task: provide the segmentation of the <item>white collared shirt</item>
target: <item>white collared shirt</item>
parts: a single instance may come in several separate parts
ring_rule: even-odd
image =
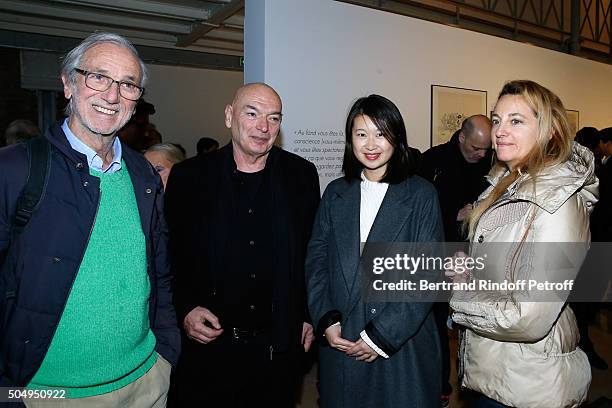
[[[362,174],[362,180],[360,186],[361,191],[360,214],[360,238],[361,242],[366,242],[368,236],[377,214],[388,189],[388,183],[370,181]]]
[[[103,159],[90,147],[77,138],[68,126],[68,119],[67,117],[62,125],[62,129],[68,141],[73,149],[80,153],[84,154],[87,158],[88,166],[92,169],[102,173],[113,173],[121,169],[122,150],[119,138],[116,135],[113,143],[113,158],[109,167],[105,171],[103,168]]]

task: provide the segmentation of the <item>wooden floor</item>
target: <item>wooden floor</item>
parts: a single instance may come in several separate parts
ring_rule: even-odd
[[[607,370],[592,369],[593,378],[589,392],[587,404],[589,408],[612,408],[612,309],[609,308],[599,313],[596,323],[589,327],[589,334],[600,356],[606,360],[611,367]],[[314,408],[318,407],[317,401],[318,397],[316,388],[317,366],[315,363],[304,379],[301,401],[296,407],[303,408]],[[455,363],[456,354],[451,353],[451,365],[452,369],[451,378],[454,391],[451,397],[450,408],[469,408],[470,403],[467,397],[459,395],[456,378]],[[456,336],[451,336],[451,350],[456,350]]]

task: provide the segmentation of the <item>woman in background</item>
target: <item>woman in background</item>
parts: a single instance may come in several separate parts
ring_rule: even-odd
[[[440,211],[434,186],[414,174],[414,164],[408,149],[405,126],[399,110],[390,100],[378,95],[371,95],[357,100],[350,110],[346,123],[346,144],[343,163],[344,177],[330,183],[323,196],[315,222],[306,260],[306,274],[310,314],[319,334],[324,334],[326,341],[320,349],[320,389],[321,407],[439,407],[441,370],[439,338],[430,303],[388,302],[372,302],[362,297],[361,281],[368,278],[359,274],[360,243],[427,242],[443,240]]]
[[[594,175],[593,155],[585,148],[573,142],[565,110],[559,98],[549,90],[532,81],[510,81],[503,87],[492,115],[492,140],[496,161],[487,178],[491,185],[482,195],[468,222],[472,256],[478,251],[479,243],[506,242],[513,255],[491,258],[483,271],[471,273],[475,278],[503,281],[564,279],[555,265],[561,253],[548,243],[588,243],[590,239],[589,226],[589,213],[597,199],[597,180]],[[511,292],[454,292],[450,305],[454,310],[453,321],[467,328],[461,341],[459,361],[461,385],[476,392],[476,407],[577,407],[586,399],[591,377],[589,363],[584,352],[577,347],[579,337],[574,314],[564,301],[543,301],[534,290]],[[583,259],[580,255],[573,263],[578,269]]]
[[[170,143],[162,143],[151,146],[147,149],[144,154],[145,157],[160,175],[165,190],[168,177],[171,169],[173,165],[182,161],[185,160],[185,156],[179,148]]]

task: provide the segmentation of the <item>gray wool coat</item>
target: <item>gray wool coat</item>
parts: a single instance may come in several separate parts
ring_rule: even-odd
[[[306,273],[309,309],[314,325],[323,330],[327,327],[325,320],[330,311],[341,312],[342,337],[355,342],[367,325],[376,332],[376,338],[370,338],[390,356],[389,360],[379,357],[372,363],[358,361],[331,347],[323,340],[320,349],[320,404],[322,408],[335,407],[357,408],[362,407],[438,407],[441,393],[441,363],[439,338],[430,303],[392,302],[363,302],[359,269],[360,253],[360,180],[348,181],[338,178],[327,187],[317,214],[306,260]],[[368,242],[427,242],[444,241],[440,211],[436,191],[430,183],[416,175],[400,183],[389,186],[368,237]]]

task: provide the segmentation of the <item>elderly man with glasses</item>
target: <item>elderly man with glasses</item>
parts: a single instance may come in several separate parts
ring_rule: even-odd
[[[146,67],[129,41],[113,33],[96,33],[71,50],[63,60],[61,75],[65,97],[69,100],[66,120],[48,128],[42,142],[49,152],[44,184],[38,203],[23,222],[22,190],[31,183],[33,143],[21,144],[0,149],[0,385],[13,390],[12,396],[22,397],[26,406],[96,407],[100,406],[165,407],[171,367],[178,359],[180,339],[171,299],[169,266],[167,258],[167,230],[163,215],[163,188],[159,176],[141,155],[121,144],[117,134],[133,114],[147,79]]]

